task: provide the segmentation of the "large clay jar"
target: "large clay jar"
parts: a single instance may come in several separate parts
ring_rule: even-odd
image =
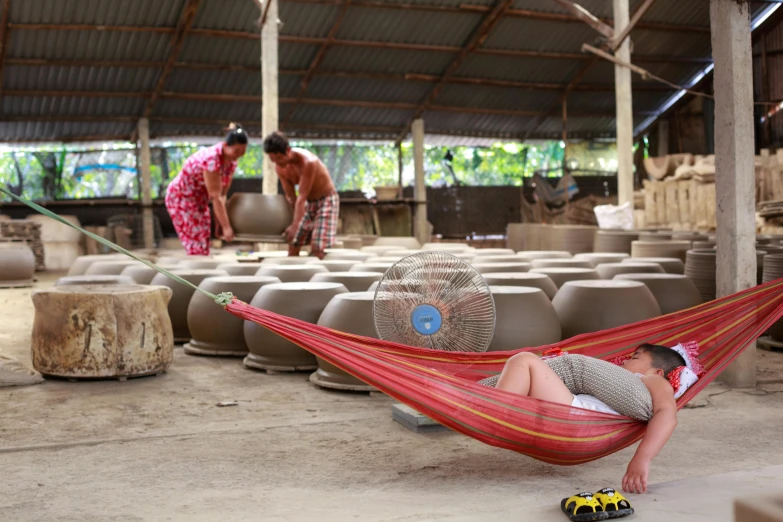
[[[187,314],[187,322],[192,338],[184,347],[184,352],[193,355],[238,356],[245,356],[249,352],[244,337],[244,321],[238,317],[219,309],[214,300],[200,292],[195,292],[188,305]],[[216,295],[225,292],[230,292],[238,299],[244,302],[250,302],[262,286],[281,282],[274,277],[238,276],[207,277],[199,284],[200,288]]]
[[[127,276],[133,279],[136,284],[150,284],[152,280],[159,272],[155,269],[141,263],[129,265],[124,268],[121,273],[122,276]],[[182,268],[181,265],[165,263],[155,263],[159,267],[168,270],[174,270]]]
[[[18,287],[31,286],[33,282],[36,261],[34,253],[28,246],[23,243],[13,242],[0,243],[0,287]]]
[[[374,325],[373,308],[374,292],[353,292],[335,295],[324,309],[318,320],[318,325],[344,332],[365,337],[378,338],[377,332]],[[356,391],[375,391],[374,387],[362,381],[319,357],[317,357],[318,370],[310,375],[310,381],[319,386],[332,389]]]
[[[67,272],[68,276],[77,275],[84,275],[86,271],[92,263],[100,261],[121,260],[129,260],[125,254],[116,254],[92,255],[78,256]]]
[[[526,347],[534,347],[559,342],[561,338],[561,331],[560,320],[548,297],[541,289],[517,286],[489,286],[494,302],[496,313],[495,331],[488,351],[503,351]]]
[[[238,241],[261,241],[272,238],[279,239],[293,219],[293,211],[283,195],[268,195],[252,192],[237,192],[232,195],[226,206],[230,222]]]
[[[315,282],[331,282],[343,284],[349,292],[362,292],[367,291],[368,287],[375,282],[382,280],[383,274],[376,272],[347,272],[331,272],[315,274],[310,281]]]
[[[645,241],[641,240],[632,242],[632,257],[675,257],[685,261],[686,257],[686,252],[690,249],[692,245],[690,241],[682,240],[657,240]]]
[[[526,272],[533,268],[531,264],[523,261],[503,263],[479,263],[475,262],[471,266],[480,274],[511,272]]]
[[[259,262],[230,262],[228,263],[222,263],[217,266],[216,269],[225,271],[231,276],[254,276],[263,265]]]
[[[717,289],[716,277],[717,271],[717,265],[716,250],[712,249],[694,249],[688,251],[685,266],[685,275],[691,279],[699,290],[705,303],[716,299]]]
[[[80,276],[66,276],[58,278],[53,286],[84,285],[95,285],[118,284],[123,284],[128,285],[139,284],[131,277],[123,275],[84,275]]]
[[[144,264],[134,260],[128,260],[126,257],[126,260],[97,261],[90,264],[90,265],[85,271],[83,275],[120,275],[126,267],[131,266],[142,265]]]
[[[639,239],[639,233],[634,231],[614,230],[598,230],[595,235],[593,251],[597,253],[621,253],[630,254],[632,242]]]
[[[171,289],[173,293],[168,305],[168,311],[172,324],[175,342],[182,343],[189,341],[192,337],[188,326],[187,317],[188,306],[195,290],[189,286],[180,283],[159,272],[152,280],[149,286],[165,286]],[[226,272],[219,270],[177,269],[170,272],[180,277],[194,285],[198,286],[206,277],[229,276]]]
[[[70,378],[124,378],[165,372],[173,360],[173,344],[172,327],[166,310],[172,291],[167,288],[136,285],[69,285],[49,288],[32,292],[35,314],[32,337],[32,365],[42,374]]]
[[[665,258],[657,257],[643,258],[628,258],[620,261],[624,263],[654,263],[660,265],[666,273],[679,274],[684,274],[684,270],[685,266],[682,260],[678,258]]]
[[[546,274],[529,272],[516,273],[512,272],[504,273],[489,273],[482,276],[487,284],[491,286],[514,286],[536,288],[541,289],[550,300],[556,295],[558,288],[552,280]]]
[[[306,265],[278,265],[262,266],[256,273],[257,276],[269,276],[279,278],[281,282],[305,282],[310,281],[315,274],[320,273],[329,273],[328,269],[318,264],[308,264]]]
[[[516,255],[526,262],[531,262],[536,259],[555,259],[557,258],[568,259],[573,257],[570,252],[562,251],[519,251]]]
[[[599,230],[597,226],[587,225],[554,225],[547,228],[545,239],[545,243],[550,250],[565,250],[573,254],[587,252],[592,252],[596,233]]]
[[[622,262],[620,263],[610,263],[602,264],[596,267],[596,270],[602,279],[613,279],[617,274],[628,273],[665,273],[660,264],[654,263]]]
[[[349,269],[349,271],[356,272],[377,272],[383,274],[390,268],[395,264],[387,261],[386,263],[364,263],[355,265]]]
[[[594,268],[593,263],[587,260],[582,260],[574,258],[570,259],[559,259],[535,259],[531,261],[532,267],[537,268]]]
[[[563,340],[581,334],[600,331],[657,317],[662,313],[654,296],[644,283],[634,281],[612,280],[596,280],[592,281],[571,281],[564,284],[552,302],[561,322]]]
[[[261,288],[250,303],[254,307],[315,324],[331,299],[338,294],[347,293],[347,289],[340,283],[308,283],[283,283],[267,285]],[[316,357],[309,352],[252,321],[244,321],[244,337],[250,352],[244,360],[245,366],[257,369],[279,371],[315,370],[317,366]]]
[[[648,287],[656,299],[663,315],[683,310],[702,304],[702,297],[695,285],[688,277],[682,274],[660,273],[632,273],[615,275],[614,280],[629,280],[642,282]]]
[[[574,260],[589,261],[594,266],[605,263],[612,263],[621,262],[626,259],[630,259],[630,255],[625,253],[609,253],[600,252],[596,253],[581,253],[574,256]]]
[[[355,265],[361,263],[356,260],[328,260],[324,259],[318,263],[318,264],[327,268],[331,272],[344,272],[348,271]]]
[[[544,274],[548,276],[558,288],[562,287],[567,282],[581,280],[596,280],[601,278],[595,269],[589,268],[560,268],[554,267],[552,268],[535,268],[531,270],[531,272]]]

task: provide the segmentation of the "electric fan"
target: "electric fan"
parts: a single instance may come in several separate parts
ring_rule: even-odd
[[[495,306],[489,287],[481,275],[467,263],[450,254],[434,251],[429,251],[410,255],[398,261],[386,271],[375,292],[373,311],[375,327],[380,339],[412,346],[448,351],[477,352],[486,351],[492,339],[495,325]]]

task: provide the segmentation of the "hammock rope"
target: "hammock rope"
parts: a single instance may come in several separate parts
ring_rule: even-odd
[[[230,293],[212,294],[174,274],[112,243],[73,224],[42,207],[17,196],[0,186],[1,192],[117,251],[139,261],[163,274],[212,298],[228,312],[244,320],[253,321],[449,428],[490,445],[511,450],[551,464],[574,465],[589,462],[614,453],[639,441],[644,435],[646,423],[618,415],[590,411],[519,395],[478,384],[484,378],[499,374],[510,357],[521,352],[541,352],[553,348],[608,360],[631,353],[642,343],[671,345],[681,342],[697,341],[699,348],[699,359],[707,372],[676,401],[679,410],[713,380],[747,347],[783,315],[783,278],[685,310],[656,318],[599,332],[584,334],[553,344],[500,352],[447,352],[409,346],[341,332],[253,307],[233,297]]]

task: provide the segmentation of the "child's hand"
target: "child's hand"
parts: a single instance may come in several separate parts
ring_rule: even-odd
[[[647,481],[649,472],[650,462],[642,459],[634,458],[629,463],[625,476],[623,477],[622,484],[623,491],[633,493],[643,493],[647,492]]]

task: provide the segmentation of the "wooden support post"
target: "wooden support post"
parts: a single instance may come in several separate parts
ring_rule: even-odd
[[[616,131],[618,166],[618,204],[622,205],[626,203],[630,204],[632,211],[634,202],[633,197],[634,186],[633,175],[633,126],[631,80],[631,72],[628,68],[615,64],[616,121]],[[622,31],[629,23],[629,0],[613,0],[615,31]],[[630,39],[625,39],[615,53],[616,58],[625,62],[631,62]]]
[[[752,66],[749,3],[732,0],[710,0],[710,13],[712,41],[712,54],[714,59],[716,199],[717,237],[717,298],[756,286],[755,210],[754,126],[753,121],[753,73]],[[718,378],[733,387],[756,387],[756,348],[753,342]]]
[[[658,157],[662,157],[668,155],[669,151],[669,124],[668,120],[662,119],[658,123],[658,132],[657,155]]]
[[[397,143],[396,146],[398,158],[398,176],[399,194],[399,198],[402,199],[404,194],[403,181],[403,167],[404,169],[403,160],[402,143]]]
[[[278,0],[266,0],[265,10],[266,16],[261,31],[261,41],[262,107],[262,135],[265,137],[271,133],[278,130],[279,120],[278,91]],[[264,154],[263,167],[263,178],[262,193],[268,195],[278,195],[278,178],[273,164],[266,154]]]
[[[137,132],[139,141],[138,160],[138,170],[141,176],[141,188],[144,248],[153,248],[155,243],[151,188],[151,158],[149,140],[149,120],[146,118],[142,118],[138,121]]]
[[[421,244],[426,243],[427,237],[427,200],[425,179],[424,160],[424,120],[419,118],[414,120],[411,125],[411,131],[413,142],[414,168],[415,176],[415,186],[414,197],[417,203],[414,221],[414,234]]]

